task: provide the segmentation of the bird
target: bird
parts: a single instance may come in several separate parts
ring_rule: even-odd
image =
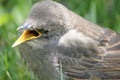
[[[120,78],[120,35],[110,29],[99,26],[85,19],[79,15],[75,13],[61,4],[57,2],[50,0],[44,0],[38,2],[34,4],[29,13],[28,16],[23,24],[17,28],[18,32],[18,38],[12,46],[13,47],[18,47],[18,49],[21,55],[25,62],[27,62],[27,67],[30,68],[34,75],[40,79],[38,80],[119,80]]]

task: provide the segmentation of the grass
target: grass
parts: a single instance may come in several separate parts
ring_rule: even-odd
[[[22,60],[20,55],[17,49],[13,49],[11,46],[16,39],[17,37],[17,33],[16,28],[22,24],[25,20],[28,14],[30,9],[34,3],[38,1],[38,0],[0,0],[0,80],[36,80],[29,71],[29,70],[26,69],[25,64]],[[80,15],[83,16],[89,20],[102,26],[108,27],[118,32],[120,32],[120,0],[55,0],[65,5],[70,9]]]
[[[64,75],[63,77],[62,65],[60,61],[60,80],[65,80],[63,79]]]

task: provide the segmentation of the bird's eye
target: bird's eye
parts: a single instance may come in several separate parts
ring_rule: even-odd
[[[43,34],[47,34],[49,31],[50,30],[41,29],[37,30]]]

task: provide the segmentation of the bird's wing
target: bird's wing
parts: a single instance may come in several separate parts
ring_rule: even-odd
[[[113,49],[115,50],[113,51],[117,51],[113,48],[116,47],[118,51],[120,48],[120,35],[113,35],[113,32],[110,30],[104,29],[104,35],[109,39],[111,40],[106,42],[102,41],[98,41],[76,30],[71,30],[62,37],[59,42],[59,52],[62,54],[60,58],[59,57],[59,62],[62,63],[62,68],[64,72],[69,78],[78,80],[81,79],[87,79],[91,78],[92,80],[109,79],[120,79],[120,61],[119,56],[120,58],[120,52],[117,53],[115,52],[111,54],[110,55],[110,50]],[[112,48],[109,46],[110,44],[112,47]],[[118,62],[113,62],[116,61]],[[117,44],[114,44],[115,43]]]

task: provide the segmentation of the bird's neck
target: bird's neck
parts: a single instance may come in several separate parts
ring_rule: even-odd
[[[54,59],[57,59],[55,55],[54,57],[52,52],[51,54],[50,51],[48,55],[47,49],[42,49],[44,50],[40,49],[33,49],[35,50],[31,49],[31,47],[30,46],[23,44],[25,45],[21,45],[19,49],[20,49],[21,53],[22,56],[27,63],[28,63],[28,66],[31,70],[32,68],[33,73],[41,79],[39,80],[59,80],[59,73],[55,65],[56,65],[55,61],[57,61]],[[24,54],[23,52],[24,49]]]
[[[56,61],[55,58],[55,56],[49,55],[44,55],[46,56],[42,55],[43,56],[39,56],[38,58],[35,59],[39,62],[35,63],[35,65],[38,65],[36,66],[40,68],[37,68],[37,71],[35,70],[32,71],[41,79],[39,80],[59,80],[59,72],[56,66],[58,64],[54,61]],[[43,52],[43,54],[44,54],[44,53]],[[36,56],[37,56],[37,55],[36,54]]]

